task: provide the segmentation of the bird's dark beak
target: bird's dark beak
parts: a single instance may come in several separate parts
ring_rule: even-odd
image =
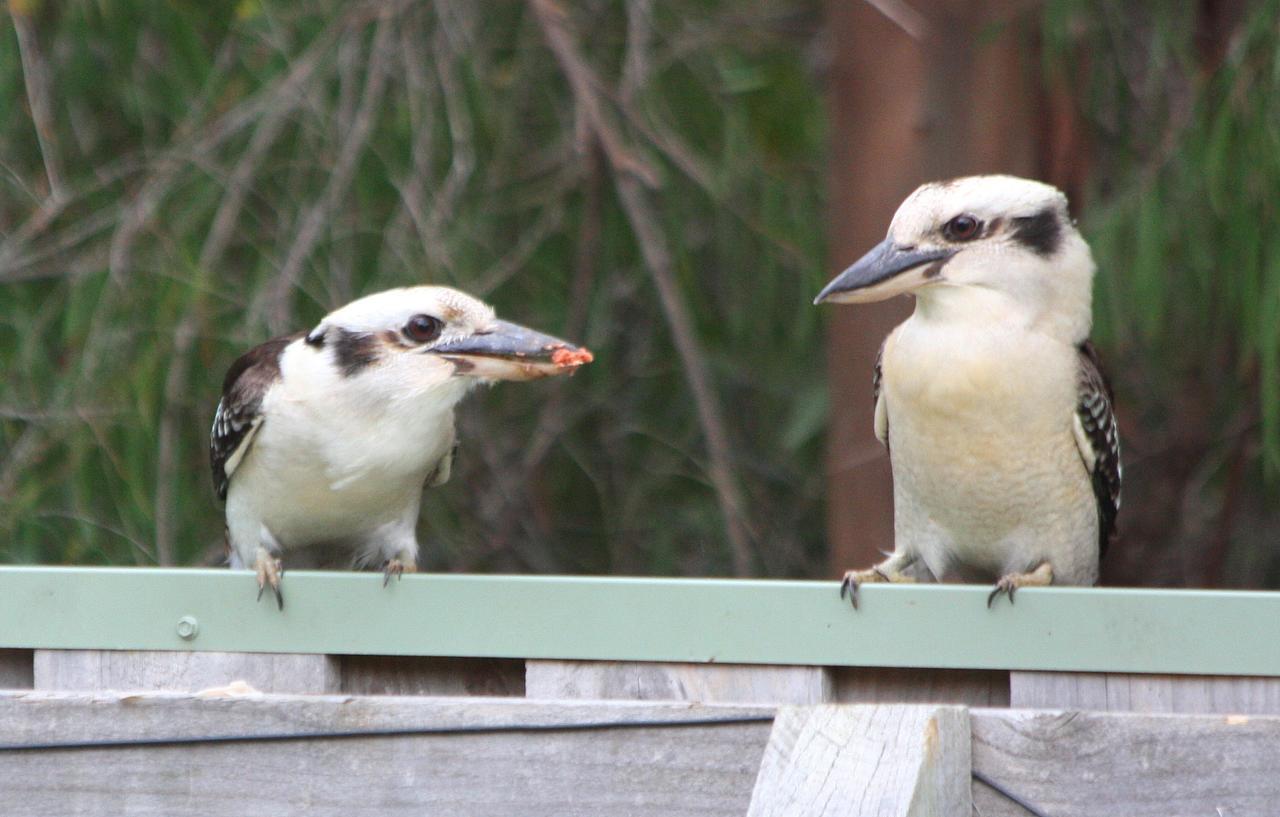
[[[912,290],[936,277],[945,261],[955,254],[956,250],[941,248],[920,250],[914,247],[903,247],[886,238],[834,279],[819,293],[814,302],[865,303],[883,300]]]
[[[496,320],[484,331],[435,346],[430,351],[454,363],[456,374],[496,380],[525,380],[571,372],[594,358],[591,352],[584,348],[511,322]]]

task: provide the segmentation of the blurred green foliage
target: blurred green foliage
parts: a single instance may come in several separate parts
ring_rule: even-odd
[[[1151,372],[1172,374],[1151,384],[1165,393],[1187,387],[1182,375],[1191,367],[1206,381],[1220,383],[1217,418],[1225,423],[1242,408],[1262,430],[1261,458],[1271,479],[1280,475],[1280,229],[1280,92],[1279,3],[1272,0],[1245,5],[1237,25],[1209,44],[1201,7],[1176,3],[1154,10],[1072,0],[1052,5],[1048,16],[1052,56],[1087,74],[1082,101],[1096,130],[1098,165],[1092,174],[1093,200],[1084,223],[1096,253],[1114,269],[1102,278],[1099,328],[1110,341],[1136,349]]]
[[[587,343],[598,361],[571,380],[502,387],[471,397],[460,416],[461,450],[451,483],[426,495],[422,533],[425,568],[725,574],[732,565],[707,471],[703,434],[668,326],[598,148],[583,139],[570,89],[529,7],[519,3],[211,3],[170,0],[26,2],[0,26],[0,334],[0,558],[10,562],[209,563],[222,559],[221,506],[213,499],[206,461],[207,433],[225,369],[241,351],[276,334],[307,326],[337,304],[380,288],[421,282],[450,283],[487,299],[506,317]],[[822,279],[822,109],[809,64],[819,19],[813,3],[595,4],[573,4],[570,28],[610,102],[609,117],[629,152],[658,171],[651,200],[727,420],[758,569],[776,575],[822,571],[821,452],[826,403],[818,315],[808,304]],[[32,121],[42,94],[51,113],[42,145]]]
[[[1101,267],[1096,290],[1096,334],[1109,351],[1121,400],[1127,476],[1121,580],[1127,582],[1280,586],[1280,507],[1280,229],[1280,2],[1215,0],[1193,4],[1130,4],[1091,0],[1052,0],[1045,7],[1043,34],[1048,76],[1070,90],[1087,123],[1090,146],[1082,225]]]
[[[0,560],[98,563],[216,563],[221,557],[221,509],[211,494],[204,446],[223,371],[241,351],[371,290],[418,282],[451,283],[491,301],[502,315],[589,344],[598,360],[570,381],[503,387],[472,397],[460,417],[462,448],[452,481],[424,501],[423,556],[427,569],[724,574],[734,563],[708,470],[706,430],[608,162],[530,7],[525,3],[263,2],[12,0],[0,28],[0,467]],[[1122,529],[1147,544],[1126,549],[1137,577],[1184,542],[1231,533],[1237,485],[1272,503],[1280,464],[1280,51],[1280,2],[1160,4],[1051,0],[1035,8],[1047,80],[1067,92],[1089,126],[1088,177],[1076,200],[1099,263],[1097,327],[1120,392],[1130,477]],[[656,174],[648,195],[725,419],[759,574],[824,575],[822,443],[827,411],[820,314],[808,304],[823,280],[823,44],[817,0],[688,3],[592,0],[568,5],[571,30],[622,150]],[[1220,32],[1206,31],[1207,9],[1239,12]],[[1274,517],[1256,514],[1258,555]],[[1261,555],[1244,565],[1278,568]]]

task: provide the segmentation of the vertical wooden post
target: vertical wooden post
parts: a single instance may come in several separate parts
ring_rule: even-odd
[[[879,817],[970,817],[972,810],[971,787],[971,741],[968,709],[952,706],[868,705],[779,708],[756,781],[747,817],[822,817],[826,815],[875,815]]]

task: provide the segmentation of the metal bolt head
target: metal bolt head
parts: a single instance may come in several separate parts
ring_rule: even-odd
[[[188,615],[184,615],[177,621],[176,630],[180,638],[189,641],[195,639],[199,631],[199,625],[198,621],[194,616]]]

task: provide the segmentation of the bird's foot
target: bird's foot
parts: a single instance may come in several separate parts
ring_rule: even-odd
[[[1052,582],[1053,577],[1052,566],[1046,561],[1031,572],[1006,574],[999,579],[988,597],[987,606],[991,608],[995,600],[1002,594],[1006,594],[1011,604],[1014,603],[1016,590],[1021,587],[1032,586],[1049,586]]]
[[[915,579],[898,572],[878,566],[862,570],[851,570],[846,572],[841,583],[841,599],[845,598],[847,594],[854,609],[858,609],[858,590],[861,585],[867,583],[910,583]]]
[[[256,599],[260,600],[266,587],[269,585],[276,599],[279,610],[283,611],[283,597],[280,585],[284,570],[282,561],[271,556],[269,552],[264,549],[259,549],[254,565],[259,589]]]
[[[413,561],[405,562],[397,558],[394,558],[387,561],[384,566],[384,577],[383,586],[387,587],[393,575],[399,580],[405,572],[412,573],[417,572],[417,566]]]

